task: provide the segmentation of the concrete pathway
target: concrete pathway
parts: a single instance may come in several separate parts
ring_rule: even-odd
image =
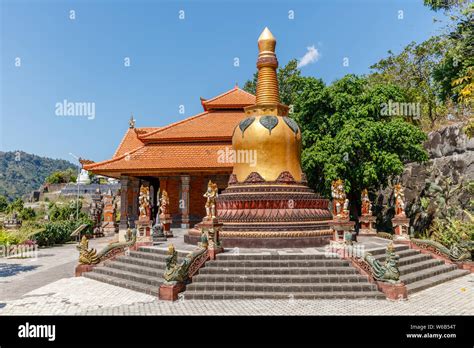
[[[23,294],[63,278],[73,277],[79,254],[76,248],[77,243],[70,243],[62,245],[44,248],[39,248],[35,256],[30,258],[18,258],[14,257],[6,258],[0,258],[0,301],[10,300],[20,298]],[[112,241],[114,237],[104,237],[89,240],[89,246],[99,250]]]

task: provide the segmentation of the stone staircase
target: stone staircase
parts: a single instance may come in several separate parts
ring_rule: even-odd
[[[396,245],[396,254],[400,256],[399,263],[400,277],[407,287],[408,295],[453,279],[469,274],[470,272],[466,270],[460,270],[454,265],[447,264],[440,260],[434,258],[428,254],[424,254],[419,251],[411,249],[405,245]],[[385,261],[385,249],[377,249],[370,251],[378,261]]]
[[[378,291],[375,285],[368,282],[367,277],[359,274],[356,269],[352,267],[348,261],[335,258],[327,258],[321,254],[262,255],[238,255],[226,253],[217,255],[217,260],[207,262],[205,267],[199,270],[199,274],[193,277],[193,282],[188,285],[184,294],[184,299],[309,299],[360,298],[385,299],[384,294]]]
[[[227,252],[217,255],[217,260],[208,262],[193,278],[193,282],[188,285],[184,294],[185,299],[254,299],[258,298],[277,299],[332,299],[336,298],[359,299],[365,298],[376,299],[385,299],[384,293],[378,291],[375,285],[368,282],[367,277],[361,274],[346,260],[326,257],[322,254],[242,254],[238,255]],[[97,267],[83,275],[88,278],[156,296],[163,279],[167,250],[147,247],[141,247],[136,251],[131,251],[128,256],[120,256]],[[407,286],[408,293],[411,294],[470,273],[443,262],[404,245],[396,245],[395,249],[400,258],[399,267],[401,274],[401,279]],[[385,258],[385,248],[369,250],[381,263]],[[189,253],[178,251],[178,263]]]
[[[145,247],[141,247],[136,251],[131,251],[129,256],[121,256],[117,257],[113,260],[107,261],[102,265],[95,267],[91,272],[83,273],[84,277],[148,294],[158,296],[159,287],[163,282],[163,275],[165,271],[165,259],[167,255],[167,250]],[[187,255],[187,252],[178,252],[178,263]]]

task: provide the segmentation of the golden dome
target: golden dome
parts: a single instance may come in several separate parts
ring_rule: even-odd
[[[301,133],[295,121],[287,117],[268,115],[266,116],[252,116],[245,119],[236,127],[232,141],[234,151],[235,149],[236,162],[234,165],[233,172],[236,176],[238,182],[243,182],[252,172],[256,172],[266,181],[274,181],[285,171],[290,173],[297,182],[302,181],[302,172],[300,164],[301,142]],[[253,159],[251,161],[244,159]]]
[[[259,54],[257,62],[258,76],[256,99],[257,104],[244,109],[248,117],[242,121],[235,129],[232,141],[236,159],[233,170],[238,182],[244,182],[252,172],[256,172],[266,181],[275,181],[283,172],[289,172],[297,182],[302,181],[302,172],[300,163],[301,153],[301,132],[295,121],[288,117],[288,107],[280,103],[276,70],[279,65],[275,54],[276,40],[268,28],[265,28],[258,40]]]

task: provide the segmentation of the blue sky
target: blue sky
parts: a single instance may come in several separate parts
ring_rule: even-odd
[[[209,98],[227,91],[237,83],[241,86],[254,74],[257,54],[256,40],[264,27],[268,26],[277,39],[277,54],[281,66],[291,59],[303,57],[310,46],[314,46],[320,56],[318,60],[301,68],[303,75],[319,77],[328,84],[348,73],[363,74],[370,72],[369,66],[386,56],[388,50],[398,52],[411,41],[420,42],[439,32],[439,25],[433,23],[433,18],[442,16],[431,11],[419,0],[361,0],[293,1],[210,1],[206,0],[184,1],[109,1],[105,0],[49,1],[0,0],[1,6],[0,151],[20,150],[44,156],[74,160],[69,153],[97,161],[110,158],[127,128],[131,112],[136,117],[137,126],[162,126],[202,112],[199,97]],[[95,102],[95,118],[56,115],[56,103],[65,100],[72,102]],[[240,67],[234,67],[234,58],[239,58]],[[349,58],[349,66],[343,66],[344,57]],[[130,60],[130,67],[123,65],[127,56]],[[70,19],[70,10],[75,11],[75,20]],[[184,105],[185,114],[179,114],[180,105]],[[289,19],[289,11],[294,11],[294,19]],[[16,66],[17,58],[21,58],[21,66]],[[399,10],[403,11],[403,19],[399,19]],[[186,17],[179,19],[181,9]]]

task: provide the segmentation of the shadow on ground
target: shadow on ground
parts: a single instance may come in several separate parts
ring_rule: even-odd
[[[4,264],[0,264],[0,277],[6,277],[13,276],[21,272],[26,272],[31,271],[39,267],[38,265],[30,265],[10,264],[6,264],[2,263]]]

